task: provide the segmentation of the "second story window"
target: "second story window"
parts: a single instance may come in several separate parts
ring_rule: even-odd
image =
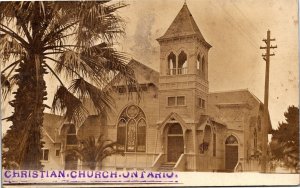
[[[178,96],[177,99],[177,105],[181,105],[179,106],[185,105],[185,97],[183,96]]]
[[[176,104],[176,97],[168,97],[168,106],[175,106]]]
[[[168,106],[184,106],[186,104],[185,101],[185,96],[177,96],[175,97],[168,97],[168,101],[167,102]]]

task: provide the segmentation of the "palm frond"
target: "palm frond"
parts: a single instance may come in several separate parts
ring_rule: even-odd
[[[2,96],[2,100],[4,100],[6,99],[8,95],[13,89],[13,88],[16,84],[17,80],[17,76],[15,75],[11,76],[12,73],[19,64],[21,61],[22,60],[18,60],[16,61],[1,71],[1,86]],[[5,71],[11,69],[7,75],[5,75]]]
[[[63,86],[60,86],[56,92],[54,96],[54,99],[52,105],[52,111],[55,113],[60,113],[64,115],[65,119],[76,124],[77,124],[84,121],[88,115],[88,113],[82,102],[70,92],[69,93],[68,89]]]
[[[69,89],[70,89],[71,92],[78,95],[81,100],[90,99],[91,99],[92,102],[99,115],[100,114],[107,114],[108,110],[110,110],[112,106],[113,102],[113,100],[111,96],[110,96],[108,92],[105,92],[91,84],[86,81],[82,78],[80,78],[73,80],[73,81]]]
[[[105,41],[112,42],[112,40],[124,33],[124,25],[122,20],[115,14],[112,13],[118,8],[124,7],[122,3],[118,3],[114,4],[114,9],[110,8],[113,6],[109,6],[102,2],[100,3],[97,1],[93,1],[91,2],[80,2],[77,10],[78,12],[77,17],[79,21],[77,32],[76,40],[78,45],[88,47],[93,46],[96,41]]]
[[[5,62],[10,60],[10,57],[15,57],[13,58],[19,57],[25,54],[26,51],[25,50],[21,44],[9,35],[7,34],[5,34],[0,37],[0,54],[2,58],[1,59]]]
[[[9,82],[7,77],[2,73],[1,74],[1,88],[2,96],[3,100],[6,98],[11,89],[11,83]]]

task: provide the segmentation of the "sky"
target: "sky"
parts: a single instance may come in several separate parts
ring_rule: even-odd
[[[276,55],[271,57],[270,70],[269,109],[273,128],[278,127],[278,122],[285,121],[284,114],[289,105],[299,106],[299,93],[298,34],[298,18],[297,7],[298,5],[296,0],[223,0],[186,0],[187,5],[206,41],[212,45],[212,47],[209,52],[208,64],[209,74],[209,92],[231,90],[248,89],[262,101],[264,101],[265,67],[265,63],[261,55],[266,52],[259,47],[266,44],[261,40],[266,38],[268,28],[271,32],[271,38],[277,39],[270,44],[279,46],[277,49],[271,50]],[[159,45],[156,39],[163,35],[172,22],[183,5],[184,0],[132,0],[126,2],[130,5],[119,11],[119,15],[123,17],[127,23],[126,28],[126,37],[120,41],[119,49],[126,52],[133,58],[151,67],[156,70],[159,70]]]
[[[271,57],[270,74],[269,109],[272,125],[275,129],[278,125],[278,122],[284,121],[284,113],[290,105],[298,106],[299,102],[299,91],[298,84],[299,80],[298,49],[298,25],[297,0],[186,0],[187,5],[206,41],[213,46],[209,51],[208,66],[209,71],[208,75],[210,92],[245,89],[247,88],[263,102],[265,63],[261,56],[265,52],[258,47],[266,45],[262,40],[266,37],[268,28],[271,32],[271,37],[277,40],[271,43],[279,47],[273,51],[276,55]],[[163,35],[172,22],[183,5],[184,0],[127,0],[128,6],[119,10],[118,14],[126,21],[126,34],[124,38],[120,40],[117,49],[125,52],[131,57],[158,71],[159,71],[159,45],[156,39]],[[53,98],[53,94],[57,87],[57,83],[49,75],[46,79],[47,83],[49,99],[46,103],[50,106]],[[8,116],[12,113],[7,104],[1,104],[2,113],[2,118]],[[3,133],[8,128],[8,124],[3,121]],[[114,0],[116,3],[120,0]]]

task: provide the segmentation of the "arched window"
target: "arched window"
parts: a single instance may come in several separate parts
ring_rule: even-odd
[[[187,54],[183,51],[182,50],[178,57],[178,74],[186,74],[187,72]]]
[[[76,129],[74,124],[69,124],[67,129],[66,142],[67,145],[77,145],[78,141],[77,143]]]
[[[172,52],[171,52],[168,57],[168,73],[169,75],[173,75],[176,74],[176,57],[174,53]]]
[[[117,127],[117,141],[118,145],[117,148],[119,151],[134,152],[145,152],[146,150],[146,121],[144,112],[137,106],[135,105],[131,105],[124,109],[119,118],[119,119]]]

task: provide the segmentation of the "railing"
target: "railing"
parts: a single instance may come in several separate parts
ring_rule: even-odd
[[[185,74],[187,74],[187,68],[178,68],[178,75]]]
[[[235,167],[234,170],[234,172],[242,172],[243,171],[242,164],[239,162],[238,162]]]
[[[174,171],[182,171],[186,170],[186,159],[185,154],[181,154],[181,155],[174,167]]]
[[[178,75],[187,74],[187,68],[171,68],[173,69],[168,69],[168,70],[167,74],[170,75]]]
[[[165,160],[165,158],[166,154],[160,153],[153,163],[151,169],[154,171],[158,170],[158,169],[162,164]]]

